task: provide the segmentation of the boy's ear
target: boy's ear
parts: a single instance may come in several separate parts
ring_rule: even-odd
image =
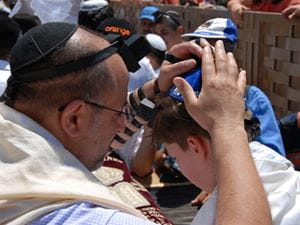
[[[206,159],[208,155],[208,149],[203,137],[195,135],[192,135],[187,137],[187,142],[190,150],[192,150],[198,155]]]

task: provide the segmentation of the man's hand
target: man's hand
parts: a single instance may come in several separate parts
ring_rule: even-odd
[[[231,14],[231,16],[233,20],[237,25],[241,26],[242,24],[243,11],[248,10],[250,9],[244,5],[240,3],[235,3],[233,4],[232,4],[230,8]]]
[[[187,72],[191,70],[196,67],[196,61],[191,57],[196,57],[201,58],[203,49],[198,45],[194,42],[185,42],[173,46],[169,51],[169,55],[170,54],[182,61],[173,64],[165,60],[162,65],[160,70],[160,74],[158,80],[158,87],[161,92],[166,92],[173,84],[173,80],[176,76],[180,76]],[[143,89],[146,96],[151,100],[154,96],[154,89],[155,83],[153,79],[144,84]]]
[[[177,63],[172,64],[169,62],[165,60],[163,63],[161,68],[158,82],[160,90],[163,92],[168,90],[173,84],[173,81],[172,83],[174,77],[179,76],[191,70],[196,66],[196,62],[191,56],[195,56],[201,59],[202,55],[202,50],[203,50],[200,46],[193,42],[185,42],[174,46],[169,50],[169,54],[173,55],[174,56],[183,61],[181,61]]]
[[[226,126],[235,126],[235,124],[241,126],[243,122],[245,108],[243,99],[246,82],[246,75],[245,71],[239,72],[236,62],[231,52],[226,55],[222,41],[217,41],[215,48],[215,60],[209,47],[204,48],[202,59],[202,89],[198,98],[189,84],[183,79],[178,77],[173,80],[175,84],[183,96],[186,108],[195,121],[210,133],[215,129]]]
[[[288,19],[290,20],[297,19],[295,18],[300,17],[300,5],[294,5],[290,6],[282,11],[283,16]]]

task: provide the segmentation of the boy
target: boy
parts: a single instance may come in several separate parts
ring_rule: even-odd
[[[176,158],[182,172],[190,181],[203,190],[212,194],[208,201],[201,208],[194,219],[192,224],[201,224],[210,225],[214,223],[216,215],[217,184],[213,164],[213,155],[211,149],[212,144],[208,132],[199,125],[190,117],[185,108],[182,97],[176,89],[170,89],[168,95],[162,95],[156,99],[156,106],[161,109],[155,118],[153,132],[156,141],[163,144],[170,155]],[[250,140],[249,146],[257,169],[263,183],[268,199],[272,215],[273,225],[297,224],[300,218],[300,176],[298,172],[294,170],[292,163],[268,147],[258,142],[254,141],[256,135],[255,122],[249,125],[245,126]],[[195,92],[199,87],[199,83],[194,81],[199,80],[200,72],[189,73],[187,81],[192,85]],[[237,158],[232,158],[232,160],[240,160]],[[247,170],[244,175],[247,176]]]

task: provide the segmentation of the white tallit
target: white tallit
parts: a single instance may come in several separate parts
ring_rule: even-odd
[[[67,151],[59,141],[45,129],[28,117],[3,104],[0,104],[0,224],[25,224],[40,216],[59,208],[78,202],[86,201],[91,202],[104,207],[118,209],[122,211],[139,217],[143,217],[139,211],[122,202],[118,197],[114,195],[79,161],[68,151]]]

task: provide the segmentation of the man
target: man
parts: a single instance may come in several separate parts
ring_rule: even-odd
[[[122,110],[126,102],[128,76],[126,66],[120,56],[125,47],[120,41],[111,45],[103,39],[72,24],[62,23],[48,23],[30,30],[16,44],[11,54],[12,75],[9,81],[0,109],[1,113],[0,122],[1,131],[0,138],[1,157],[0,166],[1,214],[0,223],[30,224],[154,224],[145,220],[138,211],[125,204],[117,198],[89,172],[101,165],[111,141],[117,132],[124,129],[123,115],[131,116]],[[212,139],[218,142],[223,139],[222,143],[229,147],[225,155],[218,144],[214,146],[217,179],[220,183],[219,213],[216,223],[229,224],[251,224],[252,216],[260,224],[270,224],[269,213],[262,188],[242,138],[231,146],[226,140],[226,134],[229,128],[231,133],[243,137],[238,118],[242,102],[241,87],[246,80],[242,72],[239,77],[233,58],[229,58],[228,71],[220,70],[224,78],[228,76],[227,82],[231,83],[230,90],[235,90],[227,99],[229,109],[227,115],[236,115],[233,131],[232,123],[218,128],[220,121],[232,121],[232,118],[219,115],[219,108],[211,109],[209,118],[206,112],[194,111],[199,106],[188,92],[188,87],[178,79],[174,80],[178,87],[190,101],[190,112],[201,121],[207,116],[206,123],[214,124],[210,130]],[[192,69],[196,64],[192,58],[172,65],[166,61],[157,82],[151,81],[143,86],[144,95],[150,99],[154,97],[156,84],[162,92],[168,89],[174,77]],[[189,58],[191,54],[201,57],[202,48],[192,43],[185,43],[170,50],[170,54],[181,59]],[[212,65],[214,64],[211,53],[205,48],[202,59],[208,64],[204,68],[205,74],[215,75]],[[251,200],[242,195],[231,196],[239,188],[245,188],[249,194],[254,193],[253,186],[256,194]],[[220,58],[224,57],[223,48],[219,46],[216,53],[217,68],[223,67],[224,62]],[[236,154],[241,157],[241,161],[224,167],[223,163],[227,164],[229,158]],[[249,176],[240,176],[239,170],[247,170]],[[234,168],[239,181],[234,180],[231,172]],[[226,200],[230,195],[232,199],[229,204]],[[255,205],[258,211],[249,210]],[[248,206],[242,207],[246,201]]]
[[[20,37],[21,33],[21,29],[19,25],[13,20],[6,15],[2,14],[4,15],[0,15],[0,94],[1,96],[6,87],[6,82],[10,74],[9,55],[11,50],[19,37]]]
[[[204,203],[194,219],[192,225],[197,224],[210,225],[214,224],[215,219],[216,202],[219,183],[215,179],[215,171],[213,163],[214,157],[211,150],[214,140],[211,140],[210,133],[205,129],[195,122],[185,109],[182,96],[178,92],[176,88],[172,89],[164,96],[158,97],[156,101],[157,106],[161,109],[156,118],[154,124],[153,133],[158,142],[163,144],[171,156],[175,157],[181,169],[181,171],[190,181],[203,190],[211,194],[210,198]],[[245,119],[245,127],[249,140],[249,148],[262,180],[269,201],[274,225],[282,225],[297,224],[300,218],[300,173],[294,170],[292,163],[268,147],[258,142],[253,141],[257,135],[257,125],[254,120]],[[196,95],[199,94],[199,81],[201,74],[193,69],[185,78],[193,87]],[[239,160],[239,157],[232,157],[232,161]],[[213,107],[214,103],[213,101],[210,106]],[[241,188],[239,192],[245,192]],[[240,139],[237,136],[233,139]],[[249,198],[254,197],[249,194]],[[245,177],[247,172],[245,171]]]
[[[160,9],[154,6],[145,6],[140,13],[139,19],[140,21],[140,25],[141,33],[143,34],[154,33],[154,28],[156,21],[157,23],[157,18],[160,13]]]

